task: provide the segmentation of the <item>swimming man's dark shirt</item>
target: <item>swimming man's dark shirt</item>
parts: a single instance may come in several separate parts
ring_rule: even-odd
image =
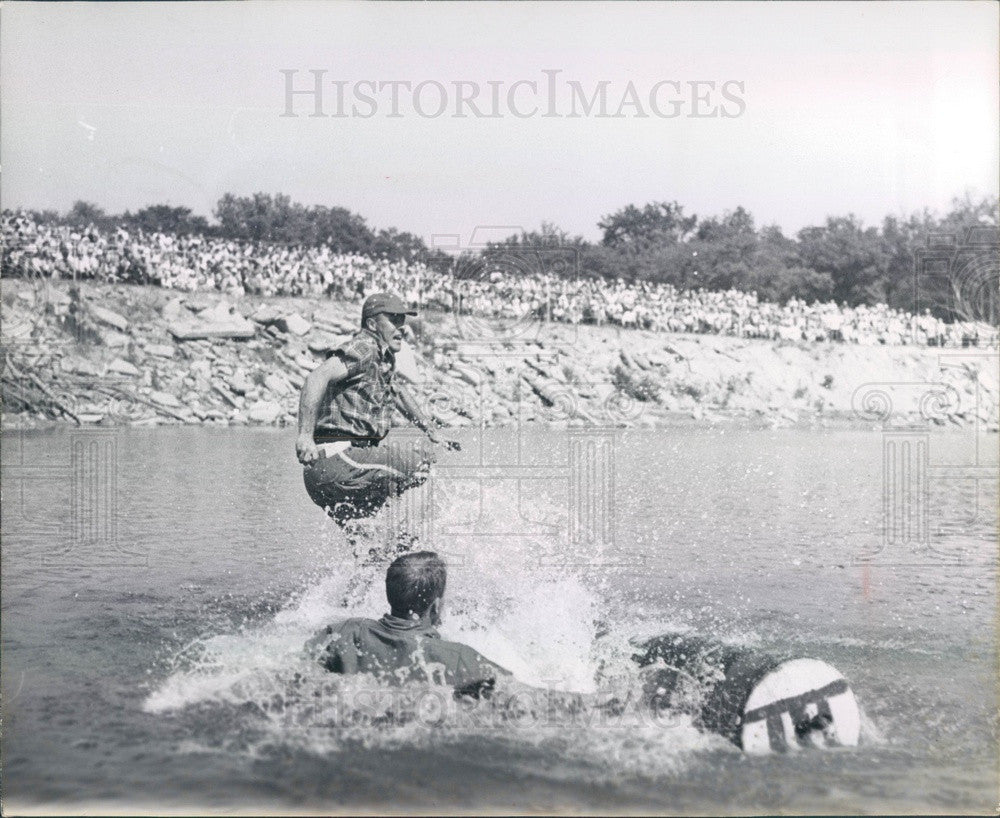
[[[385,437],[389,430],[395,395],[393,381],[395,360],[392,351],[370,331],[363,329],[355,334],[351,340],[331,353],[340,359],[348,372],[345,381],[328,386],[319,408],[314,436],[315,442],[343,439],[362,439],[377,441]]]
[[[499,676],[509,676],[510,672],[490,661],[470,647],[459,643],[442,640],[435,628],[428,624],[387,615],[380,620],[354,618],[329,627],[310,642],[312,650],[321,650],[319,661],[329,671],[343,674],[370,673],[384,680],[397,682],[426,681],[460,687],[496,680]]]

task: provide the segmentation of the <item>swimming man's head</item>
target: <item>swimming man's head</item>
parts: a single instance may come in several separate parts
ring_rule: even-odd
[[[427,551],[406,554],[398,558],[389,566],[386,576],[386,593],[392,615],[402,618],[421,618],[429,613],[433,622],[440,621],[441,599],[445,591],[446,579],[446,565],[436,553]]]

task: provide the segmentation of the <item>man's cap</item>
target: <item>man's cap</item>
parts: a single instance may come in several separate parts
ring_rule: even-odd
[[[370,317],[383,313],[394,314],[417,315],[416,310],[408,308],[399,296],[389,293],[378,293],[370,296],[365,300],[362,309],[361,322],[365,321]]]

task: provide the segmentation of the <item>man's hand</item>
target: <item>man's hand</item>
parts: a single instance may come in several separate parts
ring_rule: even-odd
[[[296,441],[296,454],[299,461],[304,465],[308,465],[315,461],[318,457],[319,453],[318,449],[311,435],[309,434],[300,434]]]
[[[310,465],[318,458],[319,452],[313,440],[313,434],[316,428],[317,416],[326,391],[332,386],[342,383],[347,377],[347,369],[337,356],[332,356],[309,373],[303,385],[300,398],[298,424],[299,435],[296,440],[296,456],[303,465]]]

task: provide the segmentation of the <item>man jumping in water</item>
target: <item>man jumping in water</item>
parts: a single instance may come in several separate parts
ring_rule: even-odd
[[[395,355],[400,351],[406,315],[417,314],[393,294],[381,293],[370,296],[363,304],[360,330],[307,377],[301,392],[296,453],[304,468],[304,482],[309,495],[341,528],[353,520],[373,516],[390,498],[426,481],[435,452],[424,442],[394,441],[381,445],[390,428],[393,405],[426,434],[430,442],[458,450],[457,442],[439,439],[409,392],[395,381]]]
[[[612,714],[621,714],[624,705],[614,694],[581,694],[537,688],[516,680],[510,671],[487,658],[468,645],[443,639],[438,630],[443,618],[447,571],[446,563],[434,552],[422,551],[400,555],[387,567],[384,591],[391,611],[378,620],[357,617],[338,621],[320,630],[305,644],[306,655],[330,672],[343,675],[370,674],[385,683],[395,685],[416,682],[430,682],[453,687],[456,695],[478,699],[491,697],[499,684],[505,689],[507,707],[512,710],[540,708],[543,715],[559,712],[576,713],[589,706]]]
[[[435,553],[423,551],[403,555],[394,560],[386,572],[385,585],[390,612],[380,619],[351,618],[326,627],[307,643],[307,651],[328,671],[343,674],[368,673],[390,682],[429,681],[453,686],[475,696],[491,690],[500,677],[512,677],[509,671],[484,657],[471,647],[442,639],[436,628],[441,624],[447,571],[444,561]]]

